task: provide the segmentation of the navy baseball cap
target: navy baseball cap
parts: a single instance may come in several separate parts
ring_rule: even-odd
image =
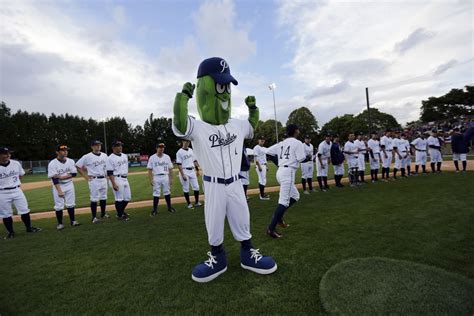
[[[99,140],[94,140],[91,142],[91,146],[100,144],[101,146],[102,144],[103,143]]]
[[[124,144],[122,141],[116,140],[112,143],[112,147],[114,147],[123,146]]]
[[[216,83],[223,84],[227,84],[231,82],[235,85],[238,85],[238,81],[230,74],[230,69],[228,64],[223,58],[217,57],[213,57],[203,60],[200,65],[198,69],[197,78],[203,77],[207,75],[211,76]]]
[[[56,146],[56,151],[67,150],[71,149],[66,145],[62,144]]]
[[[11,152],[12,152],[8,147],[2,146],[0,148],[0,154],[7,154]]]

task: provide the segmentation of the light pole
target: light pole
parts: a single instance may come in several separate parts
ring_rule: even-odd
[[[105,117],[103,120],[103,124],[104,140],[105,154],[107,154],[107,146],[106,131],[106,123],[107,119]]]
[[[368,87],[366,87],[366,99],[368,115],[368,119],[369,133],[372,133],[372,125],[370,111],[370,107],[369,96]]]
[[[269,86],[269,88],[272,92],[273,97],[274,109],[274,116],[275,124],[276,140],[277,144],[279,142],[278,137],[277,119],[276,113],[276,109],[275,94],[274,92],[276,88],[276,84],[275,83],[271,83]]]

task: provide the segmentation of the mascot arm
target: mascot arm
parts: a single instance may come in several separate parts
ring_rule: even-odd
[[[192,98],[195,87],[195,85],[188,82],[183,87],[182,92],[176,94],[173,111],[174,112],[173,121],[175,128],[183,134],[185,134],[187,129],[188,115],[188,102],[190,98]]]
[[[256,100],[254,96],[248,96],[245,100],[245,102],[249,109],[249,116],[248,120],[255,131],[257,127],[259,119],[259,110],[257,106],[256,105]]]

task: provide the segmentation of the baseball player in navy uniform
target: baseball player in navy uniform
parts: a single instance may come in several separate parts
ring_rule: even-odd
[[[331,136],[327,133],[324,140],[319,144],[317,153],[316,157],[317,179],[319,187],[322,192],[326,192],[329,188],[327,181],[331,150],[332,143],[331,142]],[[304,153],[308,156],[308,153]]]
[[[314,172],[314,159],[311,160],[304,163],[301,163],[302,183],[303,191],[304,194],[310,194],[310,192],[314,192],[313,187],[312,181]],[[304,144],[305,156],[309,156],[314,157],[314,147],[311,143],[311,139],[309,135],[306,135],[304,139]],[[306,184],[308,184],[308,186],[309,190],[306,190]]]
[[[380,143],[376,132],[372,132],[371,138],[367,143],[367,147],[369,151],[369,157],[371,176],[371,182],[373,183],[377,181],[378,181],[378,171],[380,167],[381,156],[380,151]]]
[[[392,142],[393,140],[391,136],[391,131],[386,129],[385,134],[385,135],[381,137],[380,142],[381,153],[382,163],[382,181],[388,181],[390,178],[390,168],[392,161],[392,157],[393,157],[392,153],[393,147]]]
[[[128,180],[128,156],[123,153],[123,142],[117,140],[112,143],[112,152],[108,157],[106,166],[107,168],[107,173],[113,192],[115,201],[116,215],[118,220],[128,221],[129,217],[125,210],[131,199],[131,189]]]
[[[21,188],[21,178],[25,173],[19,161],[11,160],[10,148],[2,146],[0,149],[0,218],[2,218],[4,225],[7,231],[7,235],[3,239],[9,239],[14,238],[15,234],[13,226],[13,211],[12,206],[14,206],[20,216],[26,228],[26,231],[32,233],[39,232],[41,229],[32,226],[29,211],[27,200]]]
[[[54,207],[57,220],[57,230],[61,230],[64,229],[63,220],[63,211],[65,206],[69,215],[71,226],[79,226],[80,224],[75,219],[75,190],[73,182],[73,178],[77,176],[77,170],[74,161],[68,157],[69,148],[65,145],[58,145],[56,151],[56,158],[50,161],[48,165],[48,178],[52,180],[53,185],[52,189],[54,202]]]
[[[430,164],[432,172],[433,173],[437,172],[439,173],[441,172],[442,158],[441,149],[442,143],[439,138],[437,130],[433,130],[431,136],[427,138],[429,139],[427,141],[429,149],[430,160]]]
[[[467,164],[467,154],[469,151],[469,142],[464,139],[464,135],[461,133],[459,128],[454,128],[453,133],[451,137],[451,144],[453,157],[453,161],[456,169],[456,173],[460,171],[459,166],[459,160],[462,164],[462,172],[466,172]]]
[[[354,143],[355,139],[355,134],[351,132],[348,136],[348,140],[344,146],[344,154],[346,154],[346,158],[348,165],[348,173],[350,185],[352,187],[359,185],[358,180],[358,172],[359,162],[358,158],[359,152],[359,147]]]
[[[267,163],[267,148],[264,147],[265,141],[264,136],[260,136],[258,140],[258,144],[253,148],[254,154],[255,166],[258,177],[259,185],[259,190],[260,194],[259,196],[260,200],[269,200],[270,198],[268,194],[265,194],[265,189],[267,178],[267,170],[268,172]]]
[[[345,186],[341,183],[341,181],[344,175],[344,162],[345,158],[341,148],[340,140],[338,135],[334,135],[333,140],[331,147],[330,158],[331,156],[331,163],[333,164],[334,170],[334,177],[335,179],[336,187],[340,188]]]
[[[280,233],[276,231],[276,226],[279,224],[284,227],[288,226],[283,219],[284,214],[286,210],[299,200],[300,196],[295,184],[295,180],[296,172],[300,164],[308,161],[312,161],[313,157],[313,153],[305,152],[305,145],[296,138],[299,136],[299,129],[297,125],[289,124],[286,132],[287,138],[281,142],[274,145],[268,149],[268,155],[274,156],[278,156],[278,170],[276,175],[280,186],[279,198],[278,205],[274,213],[270,224],[267,230],[267,235],[273,238],[279,238],[283,236]]]
[[[106,173],[107,155],[101,151],[102,142],[98,140],[91,141],[91,147],[92,151],[79,159],[76,164],[77,170],[88,182],[90,194],[90,205],[92,217],[92,223],[96,223],[100,221],[97,218],[97,203],[99,203],[101,211],[101,219],[108,218],[110,216],[106,213],[107,185]]]
[[[420,165],[422,169],[423,174],[426,174],[427,151],[428,149],[426,135],[427,137],[427,132],[422,132],[416,139],[411,142],[412,147],[415,152],[415,175],[418,175]]]
[[[182,140],[182,148],[180,148],[176,154],[176,163],[178,168],[179,174],[178,176],[183,190],[184,196],[186,200],[188,209],[192,209],[195,207],[203,206],[202,205],[199,200],[200,190],[198,181],[199,173],[199,163],[195,158],[193,150],[189,146],[191,141],[187,140]],[[189,193],[189,188],[190,184],[193,190],[195,201],[194,205],[190,202]]]
[[[169,156],[164,153],[165,147],[165,143],[160,143],[156,145],[156,153],[150,157],[147,166],[150,183],[153,189],[153,209],[150,216],[156,216],[160,197],[162,192],[163,192],[167,206],[169,212],[174,213],[175,209],[171,205],[171,193],[170,189],[172,184],[172,173],[173,165]]]

